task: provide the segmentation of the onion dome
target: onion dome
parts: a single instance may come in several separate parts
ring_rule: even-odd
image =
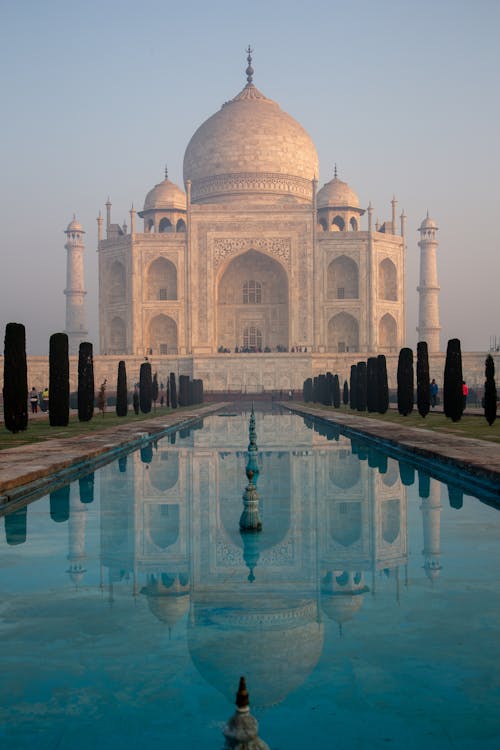
[[[359,199],[356,193],[350,187],[347,183],[339,179],[335,176],[333,179],[325,184],[319,191],[317,195],[317,209],[326,207],[337,208],[354,208],[359,209]]]
[[[431,229],[435,230],[438,229],[437,224],[433,219],[429,217],[429,213],[427,212],[426,218],[423,220],[420,226],[420,230],[426,230]]]
[[[249,66],[247,70],[247,85],[232,99],[224,104],[221,109],[204,122],[193,135],[187,147],[184,158],[184,181],[192,183],[191,202],[210,202],[216,198],[233,199],[237,196],[266,195],[281,199],[285,196],[303,202],[312,202],[311,182],[318,174],[318,159],[315,147],[309,135],[297,121],[281,109],[278,104],[261,93],[252,82],[253,70],[249,53]]]
[[[245,678],[241,676],[238,691],[236,695],[236,711],[224,727],[223,732],[225,739],[225,748],[229,750],[233,748],[236,750],[243,748],[248,748],[252,750],[269,750],[269,746],[262,740],[258,737],[258,721],[250,714],[249,695],[246,686]]]
[[[183,190],[170,180],[166,176],[164,180],[149,191],[145,199],[143,211],[176,209],[177,210],[186,210],[186,196]]]
[[[73,218],[74,219],[72,219],[67,228],[64,232],[69,233],[75,232],[84,233],[84,231],[81,224],[76,220],[76,217],[74,213]]]

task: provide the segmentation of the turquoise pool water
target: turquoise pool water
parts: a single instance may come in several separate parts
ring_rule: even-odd
[[[209,417],[195,429],[181,431],[122,458],[4,518],[0,523],[0,747],[75,750],[107,748],[223,748],[222,726],[231,715],[240,673],[247,677],[252,711],[260,723],[260,735],[273,750],[313,748],[498,748],[500,744],[500,618],[499,571],[500,513],[454,486],[450,487],[359,442],[298,416],[256,412],[262,533],[242,536],[238,526],[246,477],[249,414]]]

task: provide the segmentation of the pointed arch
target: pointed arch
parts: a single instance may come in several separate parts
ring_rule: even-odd
[[[327,293],[329,299],[357,299],[359,296],[359,272],[357,263],[352,259],[344,255],[336,258],[329,264],[327,274]]]
[[[121,317],[116,316],[111,320],[110,329],[110,337],[108,349],[108,354],[122,354],[126,353],[126,325],[124,321]]]
[[[161,492],[165,492],[172,488],[177,484],[179,477],[179,454],[168,451],[162,451],[156,455],[156,460],[151,463],[148,473],[149,480],[154,488]]]
[[[332,222],[332,231],[344,231],[345,229],[345,222],[343,218],[339,215],[338,215],[336,216],[335,216]]]
[[[151,300],[177,300],[177,269],[173,262],[165,258],[161,257],[154,260],[150,265],[147,272],[147,282],[146,286],[147,292],[147,298]]]
[[[330,533],[333,540],[345,547],[349,547],[361,538],[362,530],[362,509],[360,501],[354,502],[336,502],[334,506],[334,514],[330,522]]]
[[[115,260],[110,266],[108,280],[108,300],[110,304],[124,303],[126,294],[126,279],[125,268],[122,262]]]
[[[180,525],[180,510],[178,505],[160,504],[162,505],[149,505],[147,509],[147,521],[150,539],[156,547],[163,549],[173,545],[179,539]]]
[[[334,352],[355,352],[359,351],[359,325],[357,320],[351,315],[343,312],[336,315],[331,318],[328,323],[328,350]]]
[[[158,231],[161,233],[169,232],[173,231],[173,226],[171,222],[168,218],[165,217],[160,220]]]
[[[163,314],[153,317],[149,325],[149,348],[153,353],[158,355],[177,354],[178,350],[178,335],[176,322],[170,317]]]
[[[395,264],[388,258],[385,258],[379,265],[379,272],[378,276],[379,288],[379,295],[381,299],[393,301],[397,301],[398,297],[397,282],[397,272]]]
[[[176,224],[176,232],[186,232],[186,225],[185,221],[182,218],[178,219],[178,220]]]
[[[396,351],[398,346],[397,327],[396,321],[392,315],[387,312],[381,319],[379,323],[379,349],[387,351]]]
[[[356,218],[355,217],[351,217],[349,224],[350,226],[350,230],[353,231],[358,231],[358,222]]]
[[[399,499],[390,499],[382,502],[381,512],[382,518],[382,534],[384,541],[385,541],[391,544],[395,542],[399,535],[400,531],[400,503]]]

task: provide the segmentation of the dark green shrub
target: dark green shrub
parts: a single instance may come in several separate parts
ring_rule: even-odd
[[[490,427],[496,419],[497,407],[497,392],[495,380],[495,367],[493,358],[489,354],[485,361],[485,373],[484,402],[484,411],[485,417]]]
[[[118,366],[116,396],[116,412],[117,416],[122,417],[126,416],[128,411],[128,398],[127,385],[126,364],[124,360],[120,360]]]
[[[177,394],[177,390],[175,373],[171,372],[169,380],[170,390],[170,404],[173,409],[178,408]]]
[[[342,400],[344,405],[347,406],[349,403],[349,389],[348,385],[347,380],[344,381],[343,390],[343,395]]]
[[[353,410],[357,410],[357,365],[351,365],[349,394],[350,396],[350,408]]]
[[[140,367],[139,390],[139,403],[141,412],[146,413],[146,414],[151,412],[152,400],[152,377],[151,364],[148,362],[143,362]]]
[[[401,415],[405,416],[411,413],[413,409],[414,397],[413,351],[409,348],[405,347],[400,350],[398,362],[397,377],[397,394],[398,410]]]
[[[367,410],[371,413],[379,411],[378,404],[379,389],[378,386],[378,363],[376,357],[369,357],[367,361]]]
[[[451,339],[448,341],[445,365],[443,388],[443,406],[445,415],[454,422],[459,421],[462,415],[464,406],[463,401],[463,394],[462,387],[463,383],[461,349],[459,339]]]
[[[312,378],[308,378],[304,381],[303,390],[303,399],[306,403],[308,402],[312,402],[313,398],[313,383]]]
[[[430,407],[430,381],[429,372],[428,351],[427,342],[423,341],[417,343],[417,406],[419,414],[424,418],[429,413]]]
[[[356,390],[356,407],[358,411],[365,411],[367,404],[367,363],[363,361],[357,363]]]
[[[25,326],[17,323],[8,323],[5,330],[4,349],[4,371],[3,400],[4,422],[6,429],[14,433],[26,430],[28,422],[28,394],[27,371],[25,340]]]
[[[340,396],[340,387],[338,374],[333,375],[333,388],[332,403],[335,408],[340,408],[341,397]]]
[[[49,421],[51,426],[67,426],[69,421],[69,369],[68,346],[68,337],[66,333],[56,333],[51,335],[49,345]]]
[[[85,504],[89,504],[93,502],[94,498],[94,486],[95,476],[93,471],[91,473],[79,479],[79,486],[80,502]]]
[[[13,546],[25,543],[27,535],[27,506],[26,506],[6,514],[4,518],[5,530],[5,535],[7,544]]]
[[[79,346],[78,373],[78,419],[82,422],[90,421],[93,417],[94,409],[95,388],[94,383],[93,352],[92,342],[81,342]]]
[[[377,404],[378,408],[378,412],[382,414],[386,413],[389,407],[389,393],[387,372],[386,359],[385,355],[382,354],[377,356],[378,378],[377,377],[378,397]]]
[[[151,394],[153,403],[155,408],[156,408],[156,403],[158,399],[159,388],[158,383],[158,379],[157,372],[155,372],[153,376],[152,383],[152,390]]]
[[[53,521],[57,523],[66,522],[69,518],[70,486],[66,485],[50,493],[50,516]]]
[[[140,409],[140,405],[139,392],[136,386],[133,393],[133,397],[132,401],[134,413],[138,416]]]
[[[179,406],[189,406],[189,377],[186,375],[179,375],[179,383],[178,400]]]

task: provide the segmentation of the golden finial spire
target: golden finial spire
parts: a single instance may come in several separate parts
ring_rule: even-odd
[[[165,165],[165,179],[168,179],[168,167],[169,166]]]

